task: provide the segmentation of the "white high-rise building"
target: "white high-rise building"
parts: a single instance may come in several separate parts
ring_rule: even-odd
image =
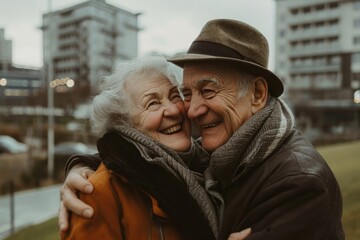
[[[90,0],[85,2],[60,10],[47,13],[43,15],[43,53],[45,72],[48,72],[48,82],[57,79],[73,79],[78,93],[86,95],[96,91],[100,79],[111,72],[114,62],[118,61],[127,60],[136,57],[138,53],[138,18],[139,14],[134,14],[109,4],[102,0]]]
[[[326,138],[360,138],[360,0],[276,0],[276,24],[275,73],[284,80],[286,92],[284,96],[291,105],[296,116],[297,124],[300,129],[314,141]]]

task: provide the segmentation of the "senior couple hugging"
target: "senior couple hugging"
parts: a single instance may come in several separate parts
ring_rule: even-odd
[[[284,101],[279,98],[284,90],[282,80],[267,68],[269,51],[267,40],[257,29],[240,21],[228,19],[217,19],[207,22],[186,53],[167,59],[157,56],[140,58],[118,64],[111,75],[103,79],[99,93],[93,101],[90,121],[93,131],[100,135],[97,144],[99,154],[93,155],[75,155],[68,160],[66,168],[67,177],[61,191],[62,199],[59,214],[59,227],[63,239],[230,239],[302,239],[326,240],[345,239],[341,222],[342,202],[339,186],[331,170],[317,151],[296,129],[293,115]],[[191,121],[200,134],[200,139],[191,138]]]

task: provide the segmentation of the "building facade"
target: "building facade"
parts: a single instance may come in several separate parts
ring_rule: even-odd
[[[290,104],[295,114],[298,128],[314,142],[321,142],[352,139],[360,138],[360,0],[276,0],[275,73],[284,80],[286,90],[284,97]]]
[[[31,96],[41,87],[41,73],[40,69],[22,66],[17,66],[13,64],[12,59],[12,40],[5,39],[5,30],[0,28],[0,108],[1,112],[5,111],[11,106],[24,106],[28,105],[28,101]]]
[[[79,96],[85,98],[91,93],[96,92],[100,79],[111,72],[114,62],[126,60],[136,57],[138,53],[138,18],[139,14],[134,14],[106,3],[104,0],[90,0],[65,9],[60,10],[47,13],[43,15],[43,51],[45,72],[47,72],[48,83],[56,79],[61,80],[74,79],[75,85],[72,91],[76,91]]]
[[[0,29],[0,62],[2,63],[6,63],[11,64],[12,62],[12,41],[5,38],[5,29],[1,28]]]

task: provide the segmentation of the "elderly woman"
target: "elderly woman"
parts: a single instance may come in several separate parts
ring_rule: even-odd
[[[91,117],[92,129],[101,136],[97,144],[100,158],[102,162],[98,169],[88,178],[95,188],[92,194],[80,194],[80,199],[94,208],[94,216],[90,219],[85,219],[73,213],[70,218],[70,227],[62,239],[215,239],[218,223],[218,210],[209,194],[204,190],[202,172],[207,164],[208,155],[190,138],[190,124],[187,118],[177,84],[181,77],[181,71],[162,57],[148,57],[131,61],[117,65],[114,74],[104,79],[100,89],[100,94],[94,98]]]

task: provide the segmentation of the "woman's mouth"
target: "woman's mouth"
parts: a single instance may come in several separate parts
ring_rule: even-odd
[[[182,129],[182,128],[181,124],[176,124],[178,125],[175,125],[166,129],[159,131],[162,133],[168,135],[176,133],[181,131]]]

